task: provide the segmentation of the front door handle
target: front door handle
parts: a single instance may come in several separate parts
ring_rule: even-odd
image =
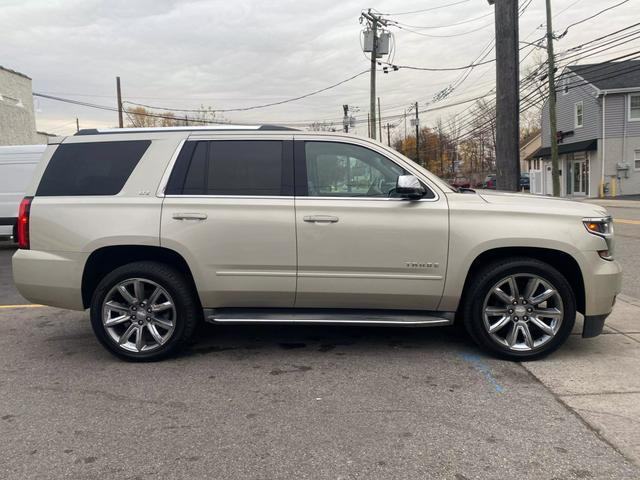
[[[173,219],[180,220],[203,220],[207,219],[207,215],[202,213],[174,213],[172,216]]]
[[[309,216],[304,216],[303,219],[305,222],[318,223],[337,223],[339,220],[339,218],[335,216],[323,215],[313,215]]]

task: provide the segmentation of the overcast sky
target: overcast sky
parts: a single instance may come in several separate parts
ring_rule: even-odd
[[[346,0],[213,1],[207,0],[0,0],[0,64],[32,77],[34,91],[115,107],[115,76],[122,77],[123,100],[164,107],[229,109],[277,101],[301,95],[334,84],[370,67],[360,47],[361,26],[358,21],[361,10],[370,7],[385,13],[400,13],[451,4],[457,0],[388,0],[384,1]],[[418,27],[446,25],[488,15],[454,27],[415,30],[440,37],[429,37],[394,28],[396,51],[394,64],[433,67],[461,66],[472,62],[494,37],[492,9],[485,0],[466,0],[456,5],[415,14],[387,15],[391,18]],[[260,122],[334,121],[339,128],[344,103],[360,108],[359,117],[367,115],[369,78],[368,73],[332,90],[285,105],[239,113],[225,113],[223,118],[237,123]],[[436,93],[461,74],[402,70],[385,75],[380,72],[378,86],[383,116],[398,113],[417,100],[422,106]],[[36,99],[37,129],[60,134],[73,134],[77,116],[83,128],[117,125],[117,113]],[[632,1],[570,30],[566,37],[556,43],[556,52],[637,22],[640,0]],[[554,0],[554,30],[559,33],[570,24],[621,0]],[[491,89],[496,73],[493,64],[476,68],[469,77],[442,105],[481,95]],[[544,0],[534,0],[520,19],[520,38],[531,42],[544,35]],[[446,119],[467,105],[431,113],[424,121],[431,123],[439,116]],[[611,53],[589,59],[588,63],[610,59]],[[366,134],[366,124],[359,127],[357,132]]]

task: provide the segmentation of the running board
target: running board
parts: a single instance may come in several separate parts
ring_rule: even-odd
[[[344,309],[272,309],[244,308],[222,308],[220,309],[204,309],[204,317],[207,322],[218,324],[282,324],[327,325],[352,325],[421,327],[432,326],[444,326],[453,324],[454,312],[440,312],[407,310],[366,310]]]

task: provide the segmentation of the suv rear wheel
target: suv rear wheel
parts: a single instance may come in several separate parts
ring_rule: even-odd
[[[501,357],[516,360],[532,360],[549,354],[565,342],[573,329],[576,313],[576,301],[571,287],[563,275],[550,265],[536,259],[524,258],[516,258],[488,264],[472,280],[463,305],[463,312],[465,325],[470,335],[480,346]]]
[[[98,339],[110,352],[123,359],[134,361],[150,361],[162,359],[180,350],[190,338],[202,313],[197,299],[190,284],[182,273],[164,264],[156,262],[136,262],[119,267],[104,277],[95,290],[91,306],[91,319],[92,327]]]

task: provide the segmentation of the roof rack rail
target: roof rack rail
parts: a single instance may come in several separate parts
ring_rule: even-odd
[[[90,135],[113,134],[155,132],[201,131],[291,131],[297,131],[298,129],[277,125],[240,125],[222,124],[211,126],[196,126],[192,127],[188,126],[166,127],[131,128],[85,129],[80,129],[74,136]]]

